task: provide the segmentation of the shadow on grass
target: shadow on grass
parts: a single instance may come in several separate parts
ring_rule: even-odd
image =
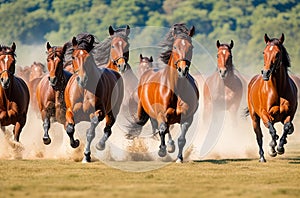
[[[240,162],[251,161],[254,159],[249,159],[244,158],[240,159],[221,159],[217,160],[213,159],[203,160],[196,160],[192,162],[199,163],[205,163],[209,162],[207,163],[218,164],[226,164],[232,162]]]

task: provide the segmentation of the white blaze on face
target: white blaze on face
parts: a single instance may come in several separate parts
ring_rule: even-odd
[[[7,54],[4,59],[4,62],[7,67],[8,56]]]
[[[185,40],[183,40],[181,41],[183,46],[185,46]]]
[[[273,47],[272,45],[269,49],[271,52],[273,48]]]
[[[122,41],[117,42],[119,43],[119,46],[122,46]]]
[[[222,51],[224,55],[226,54],[226,50],[224,50]]]
[[[83,50],[80,50],[80,55],[83,55],[84,54]]]

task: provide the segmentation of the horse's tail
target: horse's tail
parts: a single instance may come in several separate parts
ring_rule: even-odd
[[[247,106],[246,109],[245,107],[242,113],[242,118],[246,119],[246,116],[247,118],[250,114],[249,109]]]

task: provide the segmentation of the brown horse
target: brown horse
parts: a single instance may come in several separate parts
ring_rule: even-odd
[[[297,89],[295,84],[288,74],[288,67],[290,67],[290,59],[285,47],[283,45],[284,39],[284,35],[283,33],[279,39],[275,38],[270,39],[266,33],[264,39],[266,43],[266,46],[264,50],[264,66],[262,71],[262,75],[257,75],[252,78],[248,86],[248,107],[259,148],[260,162],[266,162],[263,149],[262,131],[260,127],[260,118],[267,129],[268,127],[272,139],[269,145],[270,147],[270,156],[274,157],[278,154],[283,154],[285,151],[284,146],[287,142],[286,137],[294,132],[294,127],[292,123],[297,107]],[[282,137],[281,136],[276,153],[275,148],[279,137],[276,133],[274,126],[275,122],[280,122],[284,125]]]
[[[144,55],[144,58],[142,54],[140,54],[140,60],[138,68],[138,74],[139,78],[146,70],[153,68],[153,59],[151,55],[150,58],[145,56]]]
[[[181,133],[178,139],[178,144],[179,150],[177,158],[177,162],[183,162],[183,157],[182,152],[186,142],[185,136],[193,120],[193,117],[198,107],[199,94],[197,86],[194,79],[189,73],[189,68],[192,56],[192,51],[193,47],[191,38],[194,33],[194,25],[189,31],[184,24],[175,24],[168,33],[165,40],[162,44],[162,47],[167,48],[160,56],[163,62],[167,64],[163,69],[151,69],[146,71],[141,77],[139,82],[138,91],[139,102],[138,105],[138,112],[139,124],[144,125],[150,117],[151,118],[152,126],[159,130],[161,141],[158,153],[160,157],[165,157],[167,147],[165,143],[165,135],[169,133],[168,150],[170,152],[175,152],[175,147],[174,142],[171,138],[169,131],[170,124],[180,123],[181,129]]]
[[[13,134],[14,132],[14,140],[19,142],[20,134],[26,122],[30,96],[28,88],[25,82],[20,78],[14,76],[15,70],[15,52],[16,46],[14,42],[11,47],[0,45],[0,85],[1,83],[0,90],[0,125],[2,130],[5,130],[5,126],[12,124],[14,125]]]
[[[236,73],[233,65],[232,56],[232,49],[234,45],[233,41],[231,40],[230,44],[221,44],[217,39],[216,45],[218,50],[217,55],[217,70],[211,75],[207,78],[204,84],[203,93],[203,100],[205,108],[203,115],[204,121],[207,121],[212,112],[218,112],[222,110],[228,110],[234,118],[237,115],[240,105],[243,94],[243,88],[242,81]]]
[[[75,73],[70,79],[65,90],[65,100],[67,109],[66,112],[66,131],[70,138],[71,146],[75,148],[79,145],[79,140],[74,140],[75,123],[82,121],[90,121],[91,126],[87,131],[87,141],[85,149],[83,162],[91,162],[91,154],[90,145],[95,136],[95,129],[101,120],[106,119],[106,125],[104,129],[104,135],[96,146],[97,149],[102,150],[105,148],[105,143],[111,134],[112,133],[111,129],[119,112],[123,97],[124,88],[122,79],[120,74],[113,70],[105,68],[98,68],[92,55],[91,56],[82,43],[78,43],[77,39],[73,37],[72,42],[74,50],[73,53],[73,65]]]
[[[64,100],[64,91],[67,83],[72,74],[64,70],[63,65],[64,55],[66,48],[65,44],[63,47],[55,46],[51,46],[48,41],[46,45],[47,51],[47,65],[49,73],[42,78],[38,85],[36,89],[36,97],[38,105],[42,118],[44,131],[43,142],[47,145],[51,143],[51,139],[48,133],[50,126],[50,118],[54,118],[58,122],[65,125],[65,116],[66,108]]]
[[[111,25],[109,28],[109,37],[95,46],[95,48],[91,51],[96,61],[98,67],[102,67],[111,69],[121,73],[124,83],[124,97],[120,112],[118,116],[118,121],[117,123],[120,128],[124,130],[128,139],[132,139],[140,134],[142,130],[141,126],[136,124],[137,100],[137,91],[138,79],[134,73],[129,63],[129,47],[130,45],[128,41],[129,40],[128,36],[130,33],[130,28],[127,24],[126,28],[113,29]]]

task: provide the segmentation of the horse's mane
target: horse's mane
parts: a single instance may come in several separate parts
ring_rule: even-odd
[[[291,67],[290,58],[288,53],[286,49],[283,44],[278,40],[280,39],[274,38],[270,39],[270,41],[271,45],[275,45],[279,47],[282,53],[282,63],[286,68]]]
[[[124,28],[115,30],[114,35],[108,37],[101,42],[96,43],[91,53],[93,55],[95,62],[97,66],[105,65],[109,62],[110,54],[110,47],[112,39],[116,37],[121,37],[124,41],[128,43],[128,50],[129,48],[129,44],[128,42],[129,38],[126,34],[126,29],[122,29]],[[129,61],[129,51],[124,53],[128,53],[127,61],[128,59]]]
[[[191,42],[191,38],[189,35],[189,30],[184,23],[179,23],[181,24],[175,24],[170,28],[168,33],[166,35],[164,41],[161,42],[159,46],[165,49],[160,55],[160,59],[166,64],[168,64],[172,51],[173,44],[175,39],[175,34],[177,38],[187,39],[190,43]]]

